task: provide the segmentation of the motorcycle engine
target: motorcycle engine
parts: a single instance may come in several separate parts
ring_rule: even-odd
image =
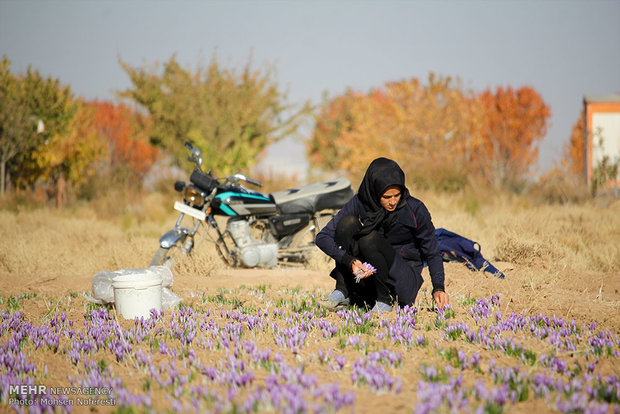
[[[235,242],[237,246],[231,249],[231,253],[246,267],[255,267],[261,265],[270,268],[275,267],[277,263],[277,259],[278,247],[276,243],[264,243],[257,240],[251,236],[249,223],[245,220],[241,219],[229,219],[226,228],[229,233]]]

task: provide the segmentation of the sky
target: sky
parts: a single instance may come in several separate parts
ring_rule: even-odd
[[[275,78],[291,104],[320,103],[323,96],[335,97],[350,88],[364,93],[387,83],[416,77],[424,82],[430,73],[459,78],[464,88],[479,92],[488,88],[529,86],[535,88],[550,107],[552,115],[546,137],[540,144],[539,173],[548,170],[558,163],[582,107],[584,95],[603,95],[620,92],[620,0],[592,0],[480,1],[460,0],[412,1],[278,0],[231,1],[43,0],[0,0],[0,52],[11,61],[13,73],[24,73],[29,66],[70,86],[73,93],[86,99],[113,100],[116,92],[132,87],[130,80],[119,64],[119,59],[133,66],[147,66],[167,61],[174,55],[182,66],[193,70],[207,65],[214,54],[220,64],[230,68],[242,68],[251,58],[255,68],[271,66],[276,69]],[[290,138],[271,147],[260,166],[273,172],[297,172],[303,180],[307,167],[303,142],[300,138]]]

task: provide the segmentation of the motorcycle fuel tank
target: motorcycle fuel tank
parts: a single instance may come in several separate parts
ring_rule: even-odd
[[[231,216],[256,216],[276,214],[276,205],[269,197],[258,193],[249,193],[233,191],[227,191],[216,195],[212,207],[220,212],[224,215]]]

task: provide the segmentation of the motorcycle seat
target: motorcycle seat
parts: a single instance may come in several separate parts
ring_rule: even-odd
[[[334,180],[310,184],[298,187],[271,193],[270,196],[272,198],[281,214],[309,214],[326,209],[340,209],[353,196],[354,192],[349,179],[342,177]]]

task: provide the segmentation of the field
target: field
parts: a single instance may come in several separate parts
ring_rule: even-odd
[[[156,195],[114,217],[104,216],[95,205],[67,209],[0,210],[0,412],[24,411],[124,412],[353,412],[358,413],[499,412],[620,412],[620,201],[551,207],[506,195],[474,204],[464,197],[429,194],[419,196],[429,207],[436,227],[443,227],[480,242],[484,256],[507,274],[504,281],[455,263],[446,263],[446,289],[451,297],[451,307],[439,312],[431,307],[429,275],[414,307],[377,316],[352,308],[336,313],[325,312],[316,302],[331,291],[330,265],[318,251],[308,268],[234,269],[224,266],[207,243],[193,262],[174,275],[173,291],[184,299],[182,305],[141,321],[123,320],[112,307],[95,306],[83,297],[91,293],[92,276],[100,271],[147,267],[160,235],[175,222],[169,200]],[[21,389],[19,385],[37,385],[37,392]]]

